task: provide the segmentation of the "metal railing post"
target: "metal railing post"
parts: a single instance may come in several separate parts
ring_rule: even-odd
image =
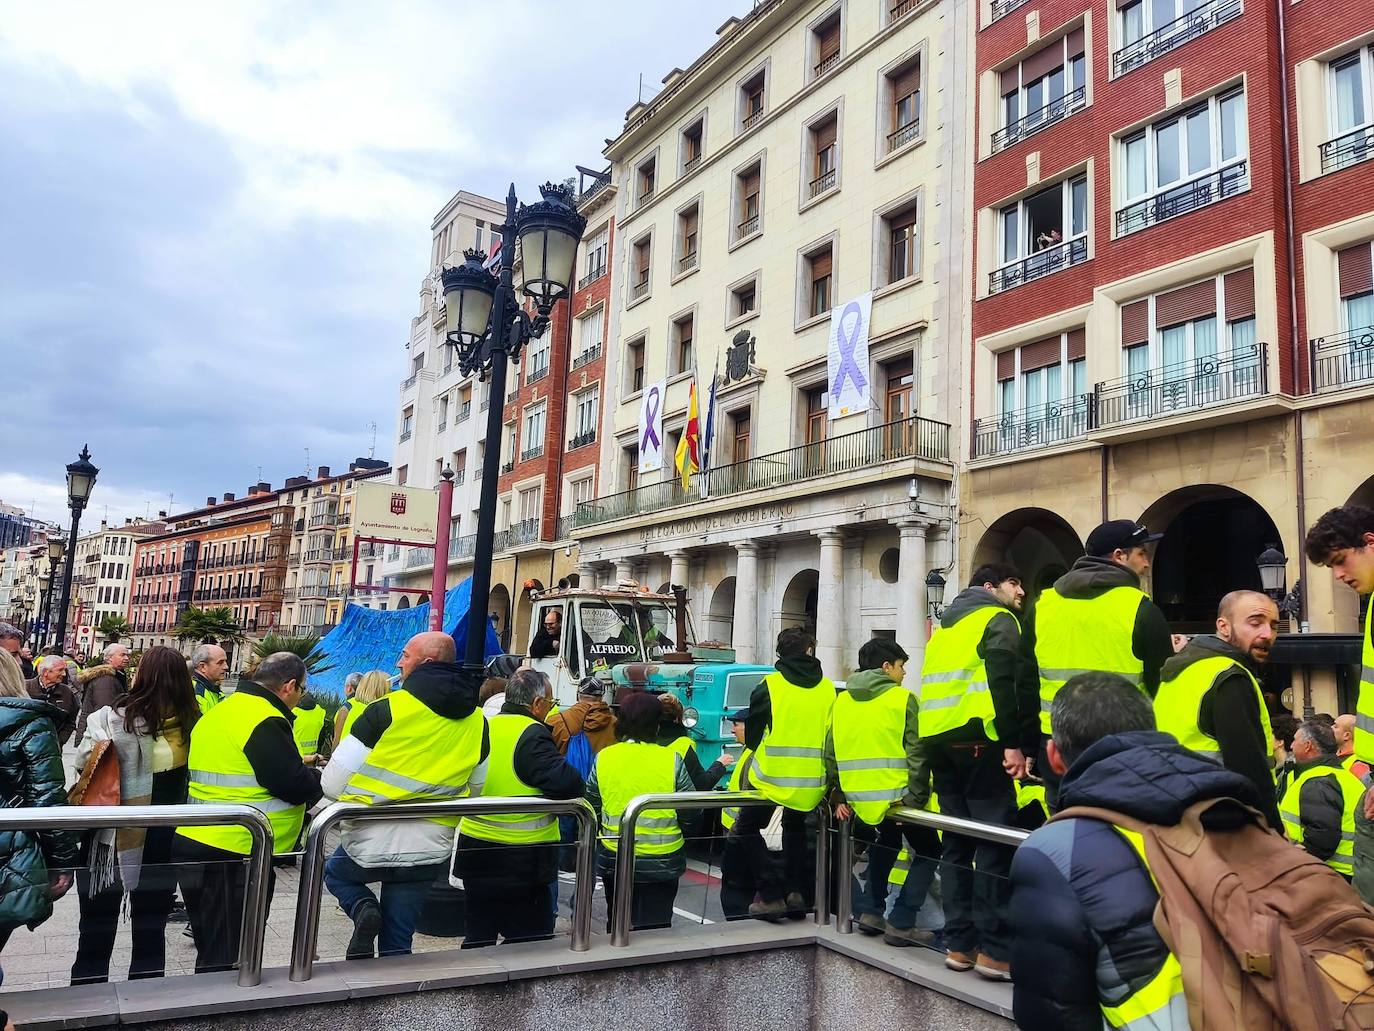
[[[985,823],[911,808],[897,807],[889,811],[888,818],[903,822],[919,824],[947,833],[954,833],[1017,847],[1030,836],[1029,832],[1013,827]]]
[[[767,802],[761,792],[752,791],[712,791],[652,794],[636,796],[630,800],[620,818],[620,834],[617,840],[614,891],[614,898],[607,901],[611,906],[611,946],[628,947],[631,927],[634,875],[634,850],[639,816],[647,809],[723,809],[735,805]]]
[[[836,915],[837,931],[842,934],[853,933],[852,922],[853,893],[851,883],[854,854],[853,822],[857,817],[852,815],[850,819],[838,821],[838,836],[836,848]]]
[[[364,804],[335,802],[316,816],[307,835],[298,893],[289,978],[293,982],[308,981],[312,974],[322,900],[326,833],[343,820],[387,820],[463,816],[510,815],[528,813],[575,816],[579,824],[571,949],[586,952],[590,946],[592,882],[592,854],[595,838],[595,813],[584,799],[557,800],[540,797],[478,797],[431,802],[412,802],[373,806]],[[555,842],[512,847],[553,847]]]
[[[823,802],[817,809],[816,869],[814,898],[815,902],[814,922],[819,926],[828,926],[830,919],[830,896],[831,880],[829,835],[832,829],[831,811],[828,804]]]
[[[0,830],[28,831],[45,830],[67,831],[131,827],[166,827],[236,825],[247,829],[251,839],[240,941],[238,983],[242,988],[260,985],[265,931],[269,900],[267,884],[274,839],[271,826],[265,814],[252,806],[233,804],[183,804],[178,805],[78,806],[0,809]]]

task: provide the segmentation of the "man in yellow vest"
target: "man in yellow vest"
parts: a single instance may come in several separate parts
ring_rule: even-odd
[[[759,885],[760,899],[749,907],[752,916],[773,920],[806,911],[808,895],[814,891],[814,875],[808,845],[807,818],[826,794],[823,743],[837,692],[814,655],[815,637],[803,627],[783,629],[777,640],[775,671],[764,678],[752,693],[745,735],[745,745],[754,752],[754,761],[744,778],[747,787],[760,790],[774,805],[783,807],[782,828],[783,875],[779,877],[761,833],[772,817],[772,806],[753,806],[744,808],[731,833],[739,839],[750,870]]]
[[[1219,603],[1215,635],[1198,635],[1164,665],[1160,687],[1153,703],[1159,731],[1172,734],[1182,745],[1215,760],[1250,780],[1264,803],[1262,810],[1271,827],[1280,830],[1273,762],[1273,732],[1257,675],[1268,659],[1278,631],[1279,613],[1275,602],[1263,593],[1243,589],[1226,594]]]
[[[989,563],[974,570],[969,586],[946,607],[926,649],[919,690],[921,744],[929,760],[934,790],[945,815],[1014,827],[1017,811],[1013,780],[1026,776],[1026,749],[1038,743],[1035,715],[1035,682],[1024,656],[1017,616],[1025,595],[1019,572],[1007,564]],[[1006,919],[1010,847],[946,832],[941,870],[946,922],[947,968],[958,971],[971,970],[991,980],[1009,980],[1010,931]]]
[[[304,762],[308,765],[317,765],[320,758],[321,746],[321,739],[326,723],[326,713],[324,708],[313,695],[307,692],[294,710],[293,737]]]
[[[189,800],[194,803],[245,803],[263,810],[273,827],[275,853],[292,850],[300,834],[306,808],[320,800],[319,774],[303,764],[291,733],[292,711],[305,690],[306,669],[298,655],[279,651],[262,660],[250,679],[241,678],[236,691],[205,714],[192,730],[189,755]],[[250,839],[248,830],[235,826],[179,827],[173,845],[173,859],[197,951],[196,973],[232,969],[238,954]]]
[[[908,655],[896,641],[877,637],[859,649],[858,670],[849,677],[835,704],[825,746],[825,763],[837,820],[852,820],[855,838],[870,842],[865,889],[852,885],[856,923],[862,934],[883,935],[888,944],[907,946],[931,940],[932,934],[914,927],[914,916],[924,902],[924,893],[908,895],[904,909],[913,919],[901,927],[886,919],[889,878],[903,839],[916,860],[937,860],[942,850],[934,829],[887,818],[893,805],[921,809],[930,798],[929,770],[920,739],[917,695],[902,687]],[[932,861],[922,865],[923,874],[932,871]]]
[[[555,815],[529,813],[465,818],[460,825],[451,872],[464,882],[466,903],[464,949],[496,945],[498,936],[506,943],[544,939],[552,936],[555,916],[552,888],[558,880],[559,822]],[[501,712],[487,722],[491,746],[483,795],[497,797],[581,798],[584,790],[583,777],[560,753],[544,720],[553,704],[552,686],[544,673],[523,667],[508,679]]]
[[[226,654],[222,648],[213,644],[201,644],[194,649],[191,656],[191,662],[193,673],[193,683],[197,701],[203,715],[222,699],[222,684],[227,674],[228,666]]]
[[[410,638],[397,664],[403,678],[399,688],[365,707],[323,772],[322,783],[327,798],[370,805],[449,800],[481,794],[490,743],[486,722],[477,704],[482,674],[471,675],[457,662],[454,638],[441,632],[425,632]],[[355,926],[346,954],[349,959],[371,957],[375,945],[380,955],[409,954],[417,919],[432,883],[447,872],[458,817],[443,816],[426,819],[358,821],[341,825],[341,845],[325,864],[325,882]],[[380,899],[367,885],[380,883]]]
[[[1355,816],[1365,792],[1364,785],[1340,765],[1333,728],[1323,722],[1311,718],[1300,726],[1294,740],[1293,753],[1298,767],[1279,805],[1284,827],[1290,839],[1310,854],[1326,863],[1350,881],[1354,873]]]
[[[1049,765],[1045,746],[1051,735],[1050,706],[1059,688],[1070,678],[1084,671],[1116,672],[1154,697],[1164,662],[1174,654],[1173,638],[1162,611],[1142,592],[1142,578],[1150,566],[1148,547],[1163,537],[1130,520],[1112,520],[1099,525],[1088,535],[1084,555],[1037,600],[1030,634],[1039,673],[1041,744],[1032,769],[1045,780],[1048,806],[1055,811],[1058,779]]]

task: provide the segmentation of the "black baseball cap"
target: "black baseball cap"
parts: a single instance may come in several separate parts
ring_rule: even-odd
[[[728,718],[730,722],[737,723],[746,722],[749,715],[749,708],[742,708],[731,714]]]
[[[1131,520],[1122,519],[1105,522],[1096,527],[1088,536],[1085,547],[1086,553],[1091,556],[1100,557],[1108,556],[1118,549],[1127,550],[1162,540],[1163,534],[1149,532],[1147,528]]]

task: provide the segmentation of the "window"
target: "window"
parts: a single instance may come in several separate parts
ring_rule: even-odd
[[[990,275],[990,292],[996,293],[1049,274],[1087,259],[1087,232],[1088,216],[1086,175],[1079,175],[1040,191],[1020,201],[1002,208],[998,214],[1001,266]]]
[[[1241,15],[1243,8],[1242,0],[1118,0],[1120,37],[1125,45],[1113,54],[1113,74],[1121,75],[1154,59]]]
[[[1084,30],[1079,28],[1004,72],[1000,75],[1001,128],[993,134],[992,149],[995,153],[1036,132],[1063,119],[1086,104]]]
[[[648,295],[650,281],[651,237],[646,237],[634,243],[632,250],[632,274],[631,295],[633,301]]]
[[[637,205],[641,205],[649,201],[653,196],[655,191],[656,171],[656,157],[649,159],[638,166],[636,172],[636,191]]]
[[[579,447],[595,442],[599,412],[599,385],[595,385],[574,395],[573,400],[573,434],[570,447]]]
[[[835,187],[838,181],[837,150],[838,113],[831,113],[808,129],[811,160],[811,174],[807,198],[813,199]]]
[[[884,273],[883,285],[893,284],[918,274],[919,231],[918,226],[919,204],[914,201],[891,212],[883,217],[884,233],[886,244],[883,266]]]
[[[414,425],[414,406],[404,408],[400,439],[403,442],[409,439],[413,431]]]
[[[918,56],[884,75],[884,84],[888,99],[887,152],[892,152],[918,138],[921,132],[921,91],[922,69],[920,57]]]
[[[672,350],[670,354],[670,374],[674,375],[690,371],[693,367],[694,314],[688,314],[673,321],[672,328]]]
[[[735,241],[737,242],[758,233],[761,228],[761,163],[755,162],[736,176],[737,214],[735,229]]]
[[[888,363],[882,367],[885,389],[884,420],[889,423],[901,422],[914,415],[913,396],[914,377],[912,356],[908,355]]]
[[[546,333],[532,341],[529,348],[526,370],[526,383],[533,383],[543,378],[548,374],[551,350],[552,333]]]
[[[730,309],[730,322],[738,321],[757,311],[758,277],[756,276],[731,288]]]
[[[830,71],[839,63],[841,54],[841,12],[837,10],[812,29],[812,45],[815,57],[812,69],[814,77],[819,77]]]
[[[580,350],[573,362],[573,368],[578,368],[596,359],[600,355],[602,343],[603,311],[599,310],[578,319],[578,337],[580,344]]]
[[[519,496],[519,513],[521,522],[527,524],[538,521],[540,517],[541,497],[542,491],[538,486],[520,491]]]
[[[501,503],[498,521],[498,528],[505,529],[509,529],[511,524],[512,506],[512,502],[510,497],[501,498]]]
[[[822,385],[804,391],[805,408],[804,443],[816,443],[826,439],[828,419],[828,392],[826,386]]]
[[[698,233],[699,205],[694,203],[688,208],[679,213],[678,220],[679,255],[677,272],[680,274],[698,267]]]
[[[627,344],[626,365],[627,372],[625,389],[627,393],[635,393],[644,389],[645,381],[644,363],[645,359],[645,339],[642,337]]]
[[[425,367],[425,353],[416,354],[412,359],[412,374],[417,374]]]
[[[587,477],[580,479],[569,481],[569,490],[570,512],[574,513],[579,505],[585,504],[593,500],[594,490],[594,477]]]
[[[625,490],[630,491],[637,489],[638,483],[638,474],[639,450],[637,446],[632,445],[622,449],[621,480],[625,485]]]
[[[685,174],[695,169],[700,163],[703,153],[704,123],[703,119],[699,118],[683,130],[681,142],[681,159],[682,173]]]
[[[747,460],[750,456],[751,416],[750,410],[746,408],[731,414],[732,438],[731,462],[738,463]]]
[[[604,227],[590,237],[584,245],[585,262],[583,279],[579,284],[580,289],[605,274],[607,265],[609,234],[609,227]]]
[[[467,453],[466,449],[461,449],[453,454],[452,466],[455,476],[455,483],[460,484],[464,482],[466,474],[467,457]]]
[[[1321,167],[1324,174],[1374,157],[1374,48],[1367,47],[1328,64],[1330,139],[1321,146]]]
[[[397,485],[402,486],[406,485],[408,477],[408,466],[403,465],[397,468]]]
[[[438,416],[439,420],[439,427],[440,431],[446,428],[449,414],[450,400],[449,396],[446,394],[440,399]]]
[[[808,301],[806,309],[807,317],[817,317],[829,311],[833,305],[832,284],[832,266],[833,246],[828,244],[822,249],[814,252],[805,259],[807,275]]]
[[[1120,144],[1120,160],[1123,182],[1120,208],[1116,212],[1116,234],[1125,235],[1232,196],[1248,188],[1246,112],[1244,91],[1237,89],[1208,100],[1123,139]]]
[[[456,421],[461,423],[470,417],[472,404],[472,391],[470,386],[460,388],[458,396],[458,412]]]
[[[741,85],[741,101],[742,111],[741,130],[748,130],[760,121],[765,110],[766,69],[761,69]]]

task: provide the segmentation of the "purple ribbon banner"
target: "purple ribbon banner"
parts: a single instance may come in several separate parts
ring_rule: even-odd
[[[867,385],[866,377],[855,359],[855,352],[863,334],[863,311],[858,301],[850,301],[841,314],[837,329],[837,340],[839,352],[839,362],[831,393],[832,397],[839,398],[844,380],[848,378],[853,385],[854,389],[862,393]],[[846,325],[852,313],[853,319],[847,331]]]
[[[647,451],[651,442],[654,451],[661,450],[661,441],[655,429],[655,423],[657,419],[661,400],[658,385],[649,388],[645,403],[645,426],[640,447],[641,452]]]

